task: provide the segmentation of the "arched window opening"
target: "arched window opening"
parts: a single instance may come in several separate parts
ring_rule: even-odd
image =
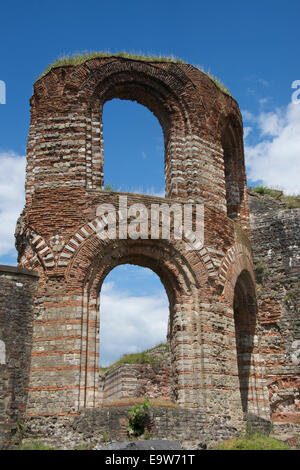
[[[104,159],[104,189],[154,195],[164,197],[165,193],[164,158],[164,138],[161,126],[156,117],[144,106],[138,103],[127,100],[121,100],[117,98],[106,102],[103,108],[103,137]]]
[[[222,143],[224,158],[225,187],[226,191],[227,216],[234,220],[238,218],[240,206],[243,198],[244,184],[243,156],[242,158],[241,150],[234,132],[231,126],[228,126],[223,136]]]
[[[256,303],[255,290],[249,274],[245,271],[240,274],[236,284],[234,294],[234,316],[236,340],[236,346],[239,382],[242,407],[244,413],[249,412],[249,403],[253,398],[251,395],[255,387],[251,387],[251,376],[254,376],[253,371],[254,364],[253,359],[254,339],[256,324]]]
[[[126,264],[115,268],[108,274],[102,286],[100,297],[100,377],[99,387],[101,403],[129,397],[148,397],[170,400],[170,354],[167,340],[169,312],[169,302],[166,292],[157,275],[151,269]]]

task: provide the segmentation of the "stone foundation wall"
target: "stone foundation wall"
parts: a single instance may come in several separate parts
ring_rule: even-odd
[[[33,317],[33,298],[37,286],[38,274],[24,269],[0,265],[0,448],[8,445],[13,434],[24,419],[27,401],[27,390],[31,357]]]
[[[86,409],[75,415],[51,417],[35,417],[27,418],[23,441],[37,439],[60,449],[70,449],[82,446],[91,447],[109,440],[127,440],[128,412],[131,407],[125,406],[94,409]],[[150,407],[148,414],[147,429],[152,438],[176,440],[180,440],[187,450],[205,444],[208,448],[212,447],[221,440],[230,438],[245,430],[245,423],[238,428],[232,424],[229,417],[219,418],[210,417],[196,410],[180,408],[156,407]],[[266,423],[262,422],[259,426],[263,427]]]

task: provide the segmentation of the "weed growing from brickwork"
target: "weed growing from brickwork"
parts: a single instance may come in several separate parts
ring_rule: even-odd
[[[116,53],[107,52],[86,52],[79,54],[68,55],[64,55],[59,58],[53,63],[47,66],[43,73],[38,77],[41,78],[51,71],[53,69],[57,67],[64,66],[74,66],[79,65],[88,60],[100,57],[116,57],[128,59],[145,61],[152,62],[168,62],[178,64],[185,64],[185,61],[172,55],[170,56],[164,56],[160,55],[158,56],[139,53],[141,54],[129,53],[124,51]],[[196,65],[194,67],[198,69],[210,78],[221,91],[227,95],[231,96],[230,92],[221,81],[209,72],[205,71],[202,66]]]
[[[143,434],[145,429],[147,418],[147,411],[150,405],[148,396],[146,397],[142,405],[136,404],[128,411],[129,419],[129,425],[127,428],[129,435],[133,435],[137,437]]]

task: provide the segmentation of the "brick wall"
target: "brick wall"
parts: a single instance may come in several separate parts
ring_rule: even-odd
[[[91,59],[80,65],[55,68],[34,84],[34,92],[31,102],[31,120],[29,132],[26,181],[26,206],[18,223],[16,235],[20,266],[39,271],[40,279],[36,298],[27,415],[52,415],[77,413],[79,409],[98,407],[101,403],[98,382],[99,348],[99,301],[102,283],[110,270],[121,264],[130,263],[148,267],[157,273],[165,287],[169,299],[170,313],[168,337],[171,357],[170,388],[171,400],[186,408],[200,409],[209,416],[229,416],[239,424],[249,412],[268,419],[268,407],[255,321],[250,321],[255,294],[251,246],[249,242],[249,216],[243,148],[242,118],[238,105],[232,97],[222,92],[206,74],[188,64],[157,63],[113,57]],[[114,98],[136,100],[150,109],[158,119],[163,129],[165,141],[165,178],[166,198],[103,191],[103,163],[102,108],[106,101]],[[119,196],[126,197],[129,206],[134,203],[142,204],[148,212],[153,204],[177,204],[182,211],[186,203],[202,203],[204,219],[204,245],[192,247],[188,234],[180,241],[172,231],[169,239],[151,237],[151,227],[147,224],[144,236],[138,239],[100,237],[97,228],[100,224],[96,207],[105,203],[118,210]],[[247,318],[247,338],[252,350],[247,356],[247,378],[242,382],[238,356],[246,357],[246,350],[236,351],[237,339],[241,343],[244,332],[237,318]],[[132,218],[117,211],[116,234],[120,233],[124,224],[130,225]],[[236,286],[243,290],[244,295],[239,303],[240,317],[235,317]],[[247,393],[241,392],[246,383],[248,388]]]

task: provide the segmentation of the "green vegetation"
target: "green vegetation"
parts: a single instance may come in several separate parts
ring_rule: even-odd
[[[105,191],[115,191],[115,188],[113,184],[109,183],[105,185],[104,188]]]
[[[81,64],[88,60],[95,58],[102,57],[118,57],[130,59],[135,60],[139,60],[153,62],[163,62],[180,63],[184,63],[184,61],[174,56],[157,56],[138,54],[129,53],[124,51],[122,52],[112,53],[108,51],[104,52],[95,52],[87,52],[79,54],[67,55],[62,56],[55,61],[54,63],[49,65],[42,74],[40,78],[44,76],[54,68],[62,66],[72,66]]]
[[[209,73],[203,71],[215,84],[221,91],[229,96],[231,96],[231,94],[227,87],[217,78]]]
[[[154,350],[158,348],[163,348],[163,352],[162,355],[166,354],[169,350],[169,345],[162,343],[152,348],[139,353],[125,354],[117,361],[111,365],[107,367],[100,367],[99,369],[100,375],[104,375],[107,372],[117,367],[121,364],[149,364],[153,367],[159,367],[161,360],[158,358],[154,357],[150,353]]]
[[[278,199],[282,197],[283,195],[283,191],[270,188],[267,187],[263,185],[258,185],[260,186],[253,187],[252,190],[257,193],[262,194],[266,194],[270,195],[270,196]]]
[[[129,435],[133,435],[137,437],[143,434],[145,429],[147,418],[147,411],[150,405],[148,396],[141,405],[136,403],[128,412],[129,418],[129,425],[127,428]]]
[[[285,295],[284,299],[286,303],[297,301],[300,295],[300,279],[293,284],[293,285],[294,286],[289,288],[289,292]]]
[[[267,268],[263,263],[259,262],[254,265],[254,269],[256,277],[257,282],[261,283],[265,277],[268,273],[268,269]]]
[[[23,443],[18,446],[17,450],[56,450],[58,449],[49,446],[40,441],[28,441]]]
[[[112,53],[108,51],[104,52],[89,52],[79,53],[71,55],[64,55],[59,58],[53,63],[47,66],[47,67],[40,76],[39,78],[41,78],[51,71],[52,69],[63,66],[75,66],[84,63],[85,61],[100,57],[119,57],[128,59],[145,61],[152,62],[167,62],[179,64],[184,64],[184,61],[172,55],[170,56],[158,56],[139,54],[129,53],[124,51],[122,52]],[[202,67],[197,65],[196,67],[209,77],[221,91],[230,96],[231,96],[230,91],[221,83],[222,82],[210,73],[211,72],[206,72]]]
[[[300,208],[300,195],[286,195],[280,190],[266,187],[266,186],[261,185],[256,187],[251,188],[253,191],[259,194],[268,195],[282,202],[286,203],[289,209],[298,208]]]
[[[110,436],[108,432],[106,431],[104,431],[102,437],[104,443],[106,443],[110,441]]]
[[[255,433],[253,434],[247,434],[243,437],[239,437],[221,442],[215,447],[215,450],[291,450],[291,447],[287,444],[274,438],[268,436],[263,434]]]
[[[220,79],[213,75],[210,71],[206,71],[201,65],[195,65],[195,69],[196,68],[202,72],[210,78],[221,91],[229,96],[231,96],[231,94],[227,87],[222,83]]]
[[[295,196],[291,195],[286,195],[282,197],[282,200],[287,203],[289,209],[300,208],[300,197],[299,195]]]

